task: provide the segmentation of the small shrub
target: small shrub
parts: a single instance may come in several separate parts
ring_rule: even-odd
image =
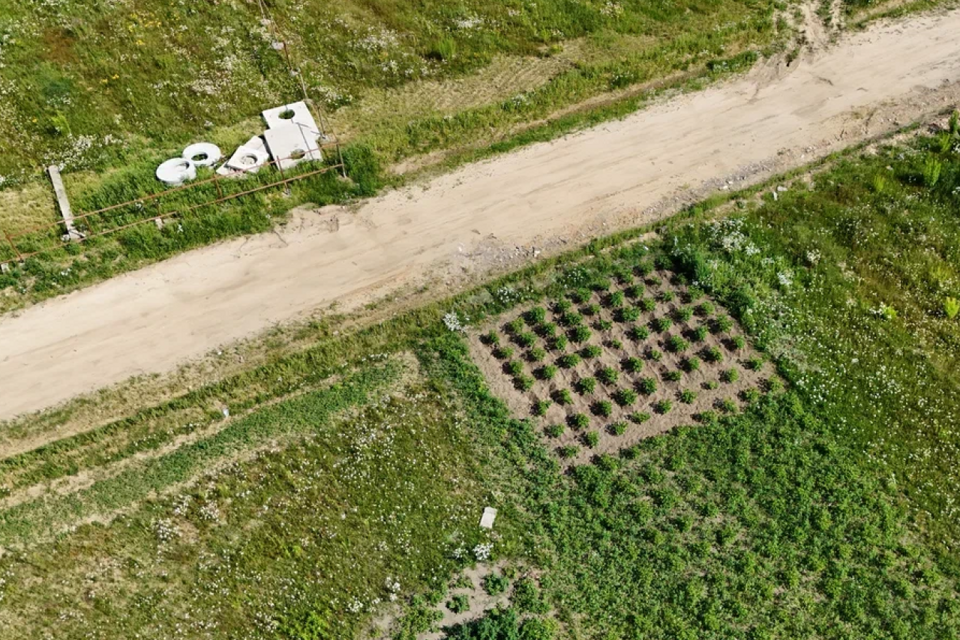
[[[678,322],[686,322],[690,321],[693,315],[693,310],[689,307],[683,307],[676,310],[674,315]]]
[[[530,332],[522,332],[516,336],[516,343],[520,346],[524,348],[528,348],[532,346],[535,342],[536,338],[534,334]]]
[[[456,594],[446,604],[447,608],[452,612],[456,614],[469,611],[469,597],[465,594]]]
[[[541,362],[546,356],[546,351],[542,348],[537,347],[530,350],[529,355],[530,361],[535,362]]]
[[[619,436],[624,434],[628,426],[626,422],[622,421],[617,421],[609,424],[609,431],[612,435]]]
[[[719,407],[724,411],[728,413],[732,413],[736,411],[737,407],[736,403],[733,399],[727,398],[721,401]]]
[[[594,403],[592,407],[592,411],[597,415],[604,417],[609,417],[612,413],[612,402],[605,400],[601,400]]]
[[[556,336],[558,329],[556,324],[552,323],[543,323],[537,327],[537,333],[545,338],[552,338]]]
[[[660,293],[659,297],[661,301],[666,302],[671,302],[675,299],[675,295],[673,291],[664,291]]]
[[[574,457],[579,453],[579,448],[575,445],[566,445],[558,449],[558,454],[561,458],[565,459],[569,459]]]
[[[657,389],[657,383],[655,378],[651,377],[643,377],[637,384],[637,389],[642,393],[649,395],[655,393]]]
[[[730,338],[730,346],[732,350],[738,351],[744,348],[746,343],[744,338],[738,335]]]
[[[680,401],[686,404],[692,404],[696,398],[696,393],[690,389],[686,389],[681,391],[679,395]]]
[[[728,332],[732,328],[733,324],[732,320],[728,316],[722,315],[716,317],[713,322],[713,328],[715,333],[720,334]]]
[[[723,382],[732,383],[736,382],[739,378],[739,373],[736,369],[732,368],[721,372],[721,379]]]
[[[564,432],[565,428],[563,424],[554,424],[547,426],[544,430],[545,434],[549,437],[553,438],[557,438],[561,436]]]
[[[618,375],[617,371],[610,367],[604,367],[598,371],[596,375],[597,379],[604,384],[610,385],[616,383],[618,379]]]
[[[573,368],[579,364],[581,360],[580,356],[576,354],[566,354],[557,358],[557,365],[562,368],[567,369]]]
[[[662,352],[656,349],[651,349],[647,352],[647,356],[651,361],[658,362],[662,360],[663,356]]]
[[[591,336],[591,332],[586,326],[580,325],[575,328],[571,331],[570,338],[574,343],[582,343],[587,341]]]
[[[560,299],[555,301],[552,306],[555,313],[560,314],[566,313],[572,306],[570,302],[564,299]]]
[[[681,380],[682,376],[682,372],[679,370],[670,370],[665,373],[664,376],[665,379],[672,382],[677,382]]]
[[[609,331],[613,325],[611,321],[603,319],[598,321],[595,326],[597,330],[602,331]]]
[[[690,346],[689,342],[679,335],[672,335],[666,340],[666,345],[669,350],[674,353],[681,353],[687,350]]]
[[[714,390],[718,388],[718,382],[715,380],[711,380],[704,383],[704,388],[710,390]]]
[[[695,418],[699,422],[703,424],[715,424],[719,418],[715,411],[708,410],[699,413]]]
[[[643,368],[643,362],[641,359],[634,357],[629,357],[624,360],[623,365],[624,370],[630,373],[639,373]]]
[[[514,386],[520,391],[524,392],[528,391],[533,387],[534,381],[532,377],[525,375],[520,375],[514,378]]]
[[[595,378],[588,377],[586,378],[581,378],[576,384],[577,391],[582,395],[592,394],[595,391],[597,382]]]
[[[943,303],[943,310],[944,314],[948,319],[952,320],[957,317],[958,313],[960,313],[960,300],[953,297],[946,297]]]
[[[583,304],[587,302],[590,298],[592,294],[590,290],[585,288],[581,288],[573,291],[569,294],[570,299],[577,304]]]
[[[633,299],[638,299],[642,297],[644,292],[644,287],[641,285],[633,285],[625,289],[625,294],[628,298]]]
[[[494,356],[498,359],[505,360],[511,358],[514,352],[513,348],[506,346],[497,348],[494,352]]]
[[[715,307],[712,302],[708,301],[704,301],[696,307],[696,314],[701,317],[706,318],[710,317],[715,311]]]
[[[607,296],[605,301],[605,305],[610,308],[620,308],[624,303],[624,296],[623,292],[617,291]]]
[[[549,409],[550,403],[548,400],[539,400],[534,403],[532,410],[533,415],[536,416],[541,417],[545,415]]]
[[[595,448],[599,442],[599,435],[596,431],[586,432],[583,437],[583,441],[586,446],[590,448]]]
[[[783,391],[783,383],[778,377],[772,377],[768,379],[765,385],[767,391],[771,393],[778,393]]]
[[[538,378],[542,380],[550,380],[554,378],[558,370],[557,366],[551,365],[546,365],[539,368],[535,373]]]
[[[638,320],[641,314],[639,307],[627,306],[629,307],[624,307],[618,310],[616,314],[616,318],[618,322],[634,322]]]
[[[580,354],[582,358],[587,359],[592,359],[598,357],[602,354],[602,350],[600,346],[596,345],[587,345],[581,349]]]
[[[703,342],[706,338],[708,334],[708,330],[706,326],[701,325],[697,327],[693,330],[693,337],[694,341],[699,342]]]
[[[698,300],[704,296],[704,291],[700,288],[695,286],[691,286],[687,291],[687,300],[690,302],[694,302]]]
[[[481,336],[481,341],[485,344],[491,346],[498,346],[500,343],[500,338],[499,334],[495,331],[489,331]]]
[[[518,334],[524,330],[525,326],[523,319],[519,317],[506,324],[507,331],[513,334]]]
[[[715,346],[712,346],[705,350],[703,355],[706,360],[713,363],[722,362],[723,356],[719,348]]]
[[[654,410],[658,413],[662,415],[667,414],[672,408],[672,404],[670,400],[665,399],[657,402],[654,406]]]
[[[512,376],[516,376],[520,375],[523,371],[523,367],[521,362],[514,360],[512,360],[507,362],[504,366],[505,371]]]
[[[546,312],[544,308],[539,306],[536,306],[527,311],[524,315],[524,318],[529,326],[534,326],[543,323],[546,317]]]
[[[923,182],[927,187],[932,188],[938,183],[942,172],[943,166],[942,162],[932,157],[928,157],[925,162],[922,169]]]
[[[595,291],[606,291],[610,289],[613,283],[608,279],[602,278],[595,281],[590,287]]]
[[[620,389],[613,396],[615,401],[621,406],[627,406],[636,402],[637,398],[637,393],[631,389]]]
[[[496,574],[488,574],[483,580],[483,588],[486,593],[491,596],[496,596],[506,592],[509,585],[509,580],[504,576]]]
[[[648,262],[642,262],[635,266],[634,271],[637,275],[641,277],[645,277],[649,275],[653,270],[653,266]]]
[[[583,323],[583,317],[579,314],[573,311],[569,311],[562,314],[559,319],[560,324],[569,327],[577,327]]]
[[[651,414],[644,412],[634,412],[629,415],[629,419],[633,422],[637,424],[641,424],[647,421],[651,418]]]
[[[753,403],[757,401],[760,397],[760,393],[757,389],[753,388],[749,388],[742,391],[740,395],[743,400],[748,403]]]
[[[617,339],[611,339],[606,343],[609,348],[616,350],[619,350],[623,348],[622,342]]]
[[[557,335],[559,336],[554,337],[551,343],[552,348],[557,351],[562,351],[566,348],[568,344],[568,340],[566,336],[562,335]]]
[[[597,315],[600,311],[599,305],[595,304],[591,304],[583,307],[581,309],[582,314],[586,316],[593,316]]]
[[[628,330],[627,335],[631,340],[639,342],[646,340],[649,336],[649,331],[646,327],[640,326],[633,326]]]
[[[562,389],[554,392],[553,397],[554,400],[558,405],[565,406],[572,404],[573,400],[571,393],[568,389]]]
[[[667,316],[663,316],[654,320],[652,324],[654,329],[658,332],[662,333],[668,330],[673,324],[671,319]]]
[[[567,420],[570,427],[577,430],[585,428],[588,426],[590,421],[588,415],[581,413],[577,413],[569,416]]]
[[[747,368],[753,371],[758,371],[762,368],[763,360],[758,356],[752,356],[745,363]]]
[[[652,298],[645,298],[639,302],[640,308],[645,312],[653,312],[656,308],[656,301]]]
[[[658,286],[662,284],[662,279],[656,276],[651,276],[646,279],[646,283],[652,286]]]
[[[684,369],[689,372],[694,372],[700,369],[701,362],[699,358],[695,356],[690,356],[684,360],[683,365]]]

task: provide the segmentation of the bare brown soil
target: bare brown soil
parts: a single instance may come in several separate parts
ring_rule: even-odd
[[[471,352],[494,394],[505,400],[518,417],[533,417],[555,453],[568,446],[578,447],[576,455],[565,458],[564,464],[582,464],[599,454],[615,454],[641,440],[702,419],[705,412],[723,413],[722,401],[729,400],[741,408],[747,390],[761,389],[774,373],[768,362],[755,371],[746,366],[748,360],[760,355],[749,343],[738,349],[732,342],[733,336],[744,336],[737,326],[725,333],[714,329],[700,342],[692,335],[697,326],[712,327],[714,319],[725,315],[723,309],[711,300],[717,311],[708,316],[696,314],[688,321],[675,320],[670,328],[659,333],[654,326],[656,318],[675,317],[680,308],[691,308],[710,299],[705,296],[692,300],[687,286],[672,283],[668,272],[656,272],[631,284],[644,283],[644,298],[658,300],[653,311],[644,311],[635,322],[617,321],[616,311],[603,303],[611,292],[624,290],[630,285],[616,284],[606,293],[593,292],[589,301],[571,307],[582,312],[593,304],[600,312],[583,316],[593,335],[585,342],[556,349],[541,334],[530,348],[522,349],[506,323],[522,316],[530,307],[493,322],[470,335]],[[544,366],[555,365],[563,354],[579,353],[590,344],[602,347],[599,357],[583,357],[577,365],[566,369],[558,365],[556,375],[550,380],[537,376]],[[509,362],[522,362],[523,374],[535,380],[526,392],[517,387],[516,378],[506,371]],[[639,394],[635,403],[619,406],[614,396],[620,389],[633,389]],[[671,336],[683,336],[691,345],[682,353],[672,353],[667,343]],[[614,384],[602,384],[597,373],[606,367],[617,371],[618,379]],[[546,322],[562,327],[562,314],[553,307],[546,310]],[[597,379],[595,391],[586,393],[578,391],[578,382],[586,378]],[[590,425],[580,428],[571,427],[570,418],[577,414],[589,415]],[[630,339],[630,327],[647,327],[650,336],[641,340]],[[628,358],[638,358],[644,363],[641,371],[631,372],[624,366]],[[533,416],[533,406],[542,400],[551,402],[544,416]],[[597,415],[596,402],[609,401],[612,410],[609,416]],[[656,391],[646,394],[640,385],[643,378],[655,379]],[[565,406],[557,402],[557,393],[568,389],[573,401]],[[550,425],[565,425],[559,438],[543,433]],[[723,356],[719,362],[710,362],[705,353],[715,347]],[[693,356],[700,360],[698,370],[688,371],[684,362]],[[591,448],[585,441],[586,433],[595,432],[600,442]],[[530,353],[537,347],[547,352],[542,361],[533,360]],[[482,338],[492,332],[500,336],[499,347]],[[697,397],[685,403],[679,394],[688,389]],[[658,412],[657,405],[668,400],[672,406],[667,413]],[[497,352],[503,346],[515,351],[508,359]],[[737,371],[736,381],[725,381],[724,372]],[[679,381],[668,380],[669,372],[681,372]],[[619,435],[611,427],[618,422],[626,427]],[[639,412],[648,416],[643,422],[631,417]],[[663,301],[664,294],[672,295],[672,301]],[[655,352],[662,354],[659,360],[650,356]],[[627,297],[625,306],[636,304]],[[606,320],[609,329],[598,326]],[[526,327],[525,331],[535,332],[537,328]]]

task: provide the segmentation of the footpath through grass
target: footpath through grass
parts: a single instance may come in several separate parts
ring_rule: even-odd
[[[422,370],[403,393],[336,420],[310,412],[308,399],[282,404],[291,419],[316,425],[316,436],[237,464],[170,498],[146,502],[110,525],[84,525],[53,542],[35,545],[0,557],[0,637],[145,637],[330,639],[356,637],[395,595],[405,606],[395,637],[410,640],[430,625],[450,575],[491,550],[493,559],[520,560],[537,568],[537,579],[513,594],[511,610],[450,630],[450,638],[553,638],[957,638],[960,627],[957,497],[958,435],[951,425],[960,407],[956,369],[959,274],[960,131],[955,130],[846,160],[805,183],[737,202],[721,217],[706,206],[660,226],[661,244],[643,247],[632,232],[514,274],[482,288],[333,341],[348,340],[361,354],[415,350]],[[458,329],[534,302],[543,304],[651,267],[667,268],[721,300],[786,380],[786,391],[763,394],[740,412],[686,426],[562,473],[542,434],[492,396]],[[481,506],[500,509],[493,535],[476,527]],[[310,373],[297,363],[282,376],[287,386]],[[524,626],[516,611],[531,611],[538,622]],[[276,422],[267,408],[250,420]],[[264,385],[285,365],[277,361]]]

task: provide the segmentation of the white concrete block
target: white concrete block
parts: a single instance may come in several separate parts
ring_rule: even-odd
[[[262,137],[255,136],[238,148],[218,171],[219,175],[235,175],[247,173],[255,173],[269,161],[270,157]]]
[[[204,167],[212,166],[218,162],[222,157],[221,150],[215,145],[211,143],[202,142],[189,145],[183,151],[182,156],[184,159],[192,161],[194,165]]]
[[[480,527],[486,529],[492,529],[494,524],[495,519],[498,511],[494,508],[489,507],[485,507],[483,511],[482,516],[480,522]]]
[[[160,181],[169,186],[174,187],[180,186],[185,182],[196,178],[196,167],[192,161],[182,158],[174,158],[161,163],[156,171],[156,176]]]
[[[290,168],[306,160],[322,160],[322,155],[318,141],[320,135],[319,131],[298,123],[294,123],[267,129],[264,133],[264,137],[268,150],[274,161],[279,163],[281,169]]]
[[[305,102],[301,101],[285,105],[263,111],[262,115],[267,125],[268,129],[276,128],[295,123],[305,126],[314,132],[319,130],[313,116]]]

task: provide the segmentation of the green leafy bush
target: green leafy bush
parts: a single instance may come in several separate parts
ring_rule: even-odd
[[[651,414],[644,412],[634,412],[629,415],[629,419],[633,422],[637,424],[642,424],[647,421],[651,418]]]
[[[666,371],[663,375],[664,379],[673,382],[679,382],[682,378],[682,372],[678,369]]]
[[[617,371],[610,367],[604,367],[596,372],[596,377],[602,384],[611,385],[616,383],[619,377]]]
[[[599,442],[599,435],[596,431],[592,431],[584,434],[583,441],[586,446],[590,448],[595,448]]]
[[[483,588],[486,593],[491,596],[497,596],[505,592],[509,586],[509,580],[504,576],[495,573],[491,573],[484,577],[483,582]]]
[[[529,326],[534,326],[543,323],[546,317],[546,311],[543,307],[537,306],[527,311],[524,315],[524,318]]]
[[[571,394],[569,390],[565,389],[554,391],[553,396],[554,401],[559,405],[566,406],[572,404],[573,399]]]
[[[540,417],[544,416],[547,412],[550,406],[550,402],[547,400],[539,400],[534,403],[532,410],[533,415]]]
[[[630,389],[619,389],[613,396],[618,405],[623,406],[627,406],[636,402],[638,397],[636,392]]]
[[[544,430],[546,435],[552,438],[558,438],[564,433],[565,429],[564,425],[560,424],[553,424],[547,426]]]
[[[689,342],[679,335],[671,335],[666,342],[667,348],[674,353],[681,353],[687,350],[690,346]]]
[[[681,391],[679,395],[680,401],[686,404],[691,404],[696,398],[696,393],[690,389],[686,389]]]
[[[639,373],[643,368],[643,361],[636,357],[627,357],[623,362],[623,369],[629,373]]]
[[[571,340],[575,343],[582,343],[587,341],[591,336],[591,331],[585,326],[581,325],[576,327],[571,331],[570,336]]]
[[[627,331],[627,335],[631,340],[639,342],[646,340],[649,336],[649,331],[646,327],[640,326],[633,326]]]
[[[656,300],[652,298],[645,298],[640,301],[639,305],[642,310],[647,313],[652,312],[656,309]]]
[[[558,455],[562,458],[567,459],[575,457],[579,453],[579,448],[575,445],[566,445],[558,449]]]
[[[620,436],[624,434],[628,426],[626,422],[622,421],[617,421],[610,424],[609,429],[610,433],[616,436]]]
[[[558,370],[557,366],[551,365],[545,365],[536,370],[535,373],[536,377],[542,380],[550,380],[554,378]]]
[[[640,308],[631,306],[623,307],[617,310],[615,315],[618,322],[634,322],[638,320],[641,314]]]
[[[576,386],[577,391],[582,395],[592,394],[595,391],[597,382],[595,378],[591,377],[586,377],[578,380]]]
[[[605,400],[600,400],[595,402],[592,406],[592,411],[597,415],[603,417],[609,417],[612,413],[612,402]]]
[[[655,378],[651,377],[645,377],[637,382],[637,388],[643,393],[647,395],[655,393],[657,389],[657,382]]]
[[[561,368],[567,369],[572,368],[578,365],[581,361],[580,356],[574,353],[562,355],[557,360],[557,365]]]
[[[569,416],[567,420],[570,427],[577,430],[586,428],[589,425],[590,421],[589,417],[585,414],[581,413],[576,413]]]
[[[470,608],[468,595],[463,594],[456,594],[446,604],[447,608],[453,613],[457,614],[468,611]]]
[[[673,323],[671,319],[667,316],[663,316],[655,319],[652,323],[654,330],[660,333],[667,332],[665,331],[669,330]]]
[[[721,372],[721,380],[724,382],[731,383],[736,382],[739,378],[739,372],[736,368],[731,368],[725,370]]]
[[[531,362],[539,362],[543,361],[546,356],[546,351],[542,348],[537,347],[530,350],[529,354],[529,358]]]
[[[960,313],[960,301],[956,298],[947,296],[944,300],[943,305],[943,310],[944,314],[948,319],[952,320],[957,317],[958,313]]]
[[[699,358],[695,356],[690,356],[684,359],[683,365],[684,369],[689,372],[694,372],[700,369],[701,362]]]
[[[602,353],[602,348],[597,345],[587,345],[581,349],[580,354],[582,358],[587,359],[591,359],[599,357]]]
[[[521,362],[514,360],[510,360],[505,365],[505,369],[507,373],[513,376],[519,376],[523,371],[523,366]]]
[[[672,408],[672,404],[670,400],[664,399],[654,404],[654,411],[660,414],[665,414],[669,412]]]

